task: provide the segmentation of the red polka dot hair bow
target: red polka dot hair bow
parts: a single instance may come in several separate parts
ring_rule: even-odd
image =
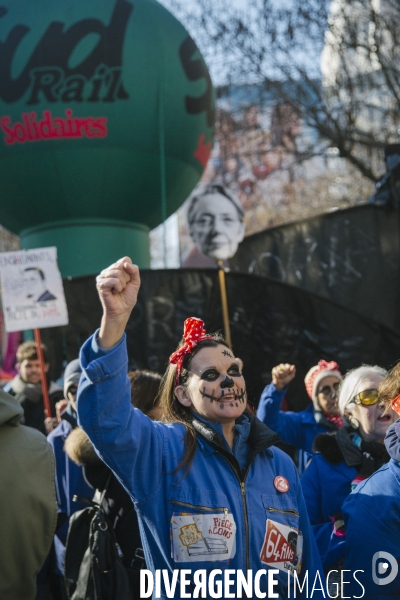
[[[322,359],[318,362],[318,366],[320,370],[322,370],[339,371],[339,366],[337,362],[333,361],[328,362]]]
[[[185,320],[184,325],[184,331],[183,336],[185,341],[184,345],[173,353],[169,358],[169,363],[177,365],[176,374],[176,385],[179,385],[180,381],[180,377],[185,356],[186,355],[191,353],[193,349],[200,341],[213,339],[212,337],[206,336],[206,332],[204,328],[204,321],[194,317],[192,317]]]

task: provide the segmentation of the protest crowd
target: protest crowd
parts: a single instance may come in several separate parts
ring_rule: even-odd
[[[400,0],[237,0],[213,2],[208,0],[3,0],[0,11],[0,600],[273,599],[328,599],[400,600],[400,320],[398,311],[400,246]]]
[[[100,273],[96,284],[104,314],[99,328],[81,348],[80,356],[66,365],[61,386],[46,378],[53,417],[45,417],[37,342],[23,342],[16,353],[18,374],[0,390],[1,501],[0,552],[0,600],[123,600],[153,597],[289,598],[400,598],[400,586],[395,579],[399,557],[400,484],[400,362],[388,372],[380,366],[362,364],[345,374],[331,356],[311,366],[303,382],[311,403],[301,412],[282,410],[285,395],[296,374],[296,365],[283,363],[273,367],[271,383],[264,388],[256,413],[248,404],[240,348],[232,349],[220,333],[209,333],[200,318],[188,318],[183,325],[183,337],[177,349],[172,348],[168,367],[164,375],[144,370],[129,371],[125,328],[140,291],[140,270],[126,256]],[[375,554],[389,548],[394,562],[387,556],[393,576],[386,586],[380,585],[371,567]],[[297,465],[281,448],[281,441],[298,449]],[[51,357],[43,344],[44,371],[49,372]],[[291,584],[297,585],[297,595],[293,595]]]

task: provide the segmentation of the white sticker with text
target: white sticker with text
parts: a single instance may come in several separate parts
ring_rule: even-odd
[[[177,562],[188,562],[211,561],[227,560],[233,557],[235,553],[235,547],[236,525],[232,514],[210,513],[212,514],[197,514],[185,515],[173,514],[171,520],[172,558]]]
[[[260,556],[261,561],[271,567],[279,569],[283,571],[292,573],[296,570],[299,574],[301,568],[303,541],[303,535],[299,533],[297,528],[282,524],[272,520],[268,519],[266,523],[266,532],[263,545]]]

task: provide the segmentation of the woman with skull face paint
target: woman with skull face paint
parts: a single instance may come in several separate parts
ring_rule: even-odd
[[[334,434],[321,434],[315,439],[314,450],[319,453],[313,457],[301,480],[304,496],[325,571],[340,567],[344,559],[346,539],[341,509],[343,502],[360,481],[367,478],[389,460],[383,441],[387,429],[394,419],[394,412],[385,412],[383,404],[379,397],[378,388],[386,374],[385,370],[377,366],[365,365],[348,372],[344,378],[339,391],[339,408],[344,420],[344,426]]]
[[[218,597],[242,597],[237,577],[239,570],[255,584],[246,597],[257,598],[259,593],[278,593],[281,600],[288,596],[288,581],[293,587],[294,575],[302,584],[305,573],[315,586],[313,598],[324,598],[318,573],[322,568],[308,518],[296,470],[289,457],[273,446],[278,437],[246,410],[246,388],[239,362],[221,336],[206,334],[202,321],[194,318],[186,319],[183,339],[172,356],[162,384],[161,397],[166,423],[154,422],[131,406],[126,368],[127,359],[124,329],[136,301],[140,283],[138,268],[126,257],[102,272],[96,281],[103,308],[101,328],[81,349],[83,373],[78,394],[78,411],[80,422],[103,460],[114,472],[132,497],[139,518],[147,566],[154,573],[165,568],[169,580],[161,579],[161,596],[181,598],[184,590],[191,596],[204,590],[208,599],[217,589]],[[176,586],[172,592],[167,592],[174,570],[179,570]],[[300,599],[308,597],[305,585],[299,595]],[[277,584],[271,589],[272,576]],[[212,570],[218,577],[209,577]],[[187,568],[186,577],[180,572]]]

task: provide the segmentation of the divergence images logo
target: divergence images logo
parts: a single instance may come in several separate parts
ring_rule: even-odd
[[[394,581],[398,573],[398,565],[397,561],[394,556],[389,553],[383,551],[379,551],[374,554],[372,560],[372,574],[373,582],[378,585],[386,585]],[[389,565],[390,564],[391,569],[388,575],[381,577],[380,576],[388,573]],[[382,562],[383,559],[386,562]]]

